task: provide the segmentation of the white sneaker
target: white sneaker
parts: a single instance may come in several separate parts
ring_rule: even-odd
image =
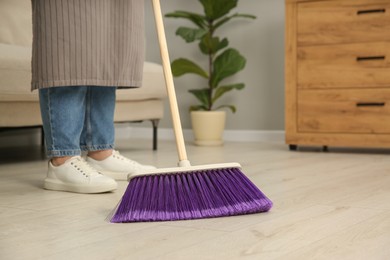
[[[66,191],[80,193],[99,193],[108,192],[117,189],[117,183],[113,179],[103,175],[89,165],[84,159],[79,156],[76,156],[69,159],[63,164],[59,166],[54,166],[49,160],[49,166],[47,178],[44,181],[44,188],[49,190]]]
[[[87,162],[94,168],[103,174],[112,178],[116,180],[127,180],[128,176],[132,174],[142,172],[142,171],[156,169],[156,167],[148,165],[143,165],[135,161],[129,159],[123,156],[117,151],[114,150],[111,156],[101,161],[95,160],[87,156]]]

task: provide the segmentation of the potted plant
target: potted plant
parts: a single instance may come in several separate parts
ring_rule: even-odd
[[[199,104],[190,106],[192,125],[195,137],[195,143],[199,145],[221,145],[223,142],[222,138],[225,122],[226,114],[225,110],[220,110],[225,108],[230,109],[234,114],[236,111],[236,106],[229,104],[218,104],[217,101],[225,94],[233,90],[240,90],[245,87],[244,83],[224,84],[224,80],[242,70],[245,66],[246,60],[236,49],[229,47],[229,42],[227,38],[222,39],[216,35],[216,31],[229,22],[236,18],[245,18],[256,19],[254,15],[236,13],[232,14],[230,13],[237,5],[238,0],[199,0],[203,7],[203,13],[197,13],[185,11],[176,11],[165,15],[166,17],[187,19],[195,26],[193,27],[180,26],[175,33],[189,43],[197,42],[201,54],[205,56],[207,65],[203,67],[192,61],[186,58],[179,58],[173,61],[171,65],[173,76],[178,77],[190,73],[195,74],[205,79],[205,85],[202,87],[188,90],[194,95]],[[218,123],[220,126],[212,127],[213,123]],[[202,120],[207,125],[201,125]]]

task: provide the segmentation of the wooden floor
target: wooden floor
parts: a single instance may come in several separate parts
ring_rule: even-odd
[[[25,260],[36,259],[164,259],[168,260],[205,259],[284,259],[352,259],[390,259],[390,152],[386,150],[331,150],[323,153],[320,149],[302,149],[296,152],[289,152],[285,144],[265,143],[228,143],[223,147],[211,148],[188,146],[188,153],[193,165],[237,161],[243,166],[243,170],[258,187],[273,200],[274,206],[269,213],[188,221],[153,223],[111,224],[104,220],[119,201],[128,183],[122,182],[115,193],[95,195],[86,195],[42,190],[42,182],[47,166],[37,147],[0,149],[0,259],[8,260],[21,259]],[[177,159],[174,142],[160,142],[158,152],[152,152],[150,141],[130,140],[121,143],[118,149],[125,155],[141,162],[154,164],[160,167],[171,167],[176,165]]]

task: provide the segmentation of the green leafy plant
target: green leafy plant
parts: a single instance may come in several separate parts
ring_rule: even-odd
[[[245,87],[245,83],[227,84],[223,84],[223,80],[235,74],[243,69],[246,63],[246,59],[235,49],[229,47],[229,42],[227,38],[222,39],[216,35],[216,31],[233,19],[238,18],[245,18],[256,19],[254,15],[236,13],[230,14],[231,10],[237,6],[238,0],[198,0],[203,6],[204,13],[202,14],[184,11],[176,11],[165,15],[166,17],[186,19],[194,24],[195,28],[182,26],[177,29],[176,34],[185,40],[187,43],[198,42],[198,46],[202,54],[206,55],[208,59],[206,70],[189,59],[181,58],[174,60],[171,65],[173,76],[178,77],[190,73],[201,76],[207,80],[207,86],[203,88],[189,90],[201,104],[189,107],[191,111],[202,110],[209,111],[224,108],[228,108],[234,113],[237,108],[233,105],[220,105],[214,109],[215,102],[226,93],[235,90],[240,90]]]

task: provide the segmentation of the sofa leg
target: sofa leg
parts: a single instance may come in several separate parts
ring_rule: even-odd
[[[157,146],[158,130],[157,132],[158,128],[158,125],[160,120],[158,119],[154,119],[152,120],[151,120],[153,127],[153,150],[155,151],[157,150]]]
[[[40,126],[41,138],[41,146],[42,150],[45,150],[45,137],[44,133],[43,126]]]
[[[43,126],[38,127],[40,128],[41,138],[40,142],[41,146],[41,158],[43,159],[47,159],[46,154],[46,147],[45,136]]]

